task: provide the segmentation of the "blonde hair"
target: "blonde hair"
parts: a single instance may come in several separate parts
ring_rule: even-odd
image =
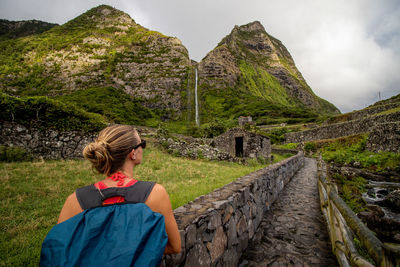
[[[96,140],[85,147],[83,151],[83,156],[91,162],[94,169],[103,174],[109,176],[120,169],[124,163],[127,156],[132,150],[134,146],[140,143],[140,138],[135,128],[128,125],[120,125],[116,124],[108,127],[102,130]]]

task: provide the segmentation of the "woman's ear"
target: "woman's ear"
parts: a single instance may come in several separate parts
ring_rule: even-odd
[[[135,160],[136,158],[135,153],[135,149],[131,149],[133,150],[129,153],[129,157],[131,160]]]

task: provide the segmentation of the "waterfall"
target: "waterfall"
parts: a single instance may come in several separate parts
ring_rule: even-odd
[[[195,120],[198,127],[200,124],[199,118],[198,105],[198,97],[197,92],[198,76],[198,72],[196,67],[195,72]]]

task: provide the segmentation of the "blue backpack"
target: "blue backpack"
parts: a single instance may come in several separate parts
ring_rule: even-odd
[[[84,211],[77,215],[53,227],[48,234],[43,242],[40,260],[40,266],[116,266],[120,267],[127,266],[159,266],[168,239],[165,229],[164,216],[151,210],[144,202],[154,186],[154,183],[137,181],[133,186],[124,188],[109,188],[101,190],[97,189],[93,185],[81,188],[76,191],[77,198]],[[102,206],[103,200],[116,195],[125,196],[125,203]]]

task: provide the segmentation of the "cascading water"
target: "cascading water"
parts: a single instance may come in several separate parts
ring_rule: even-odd
[[[199,126],[200,124],[199,118],[198,105],[198,97],[197,92],[198,76],[198,72],[196,67],[195,72],[195,117],[196,125]]]

